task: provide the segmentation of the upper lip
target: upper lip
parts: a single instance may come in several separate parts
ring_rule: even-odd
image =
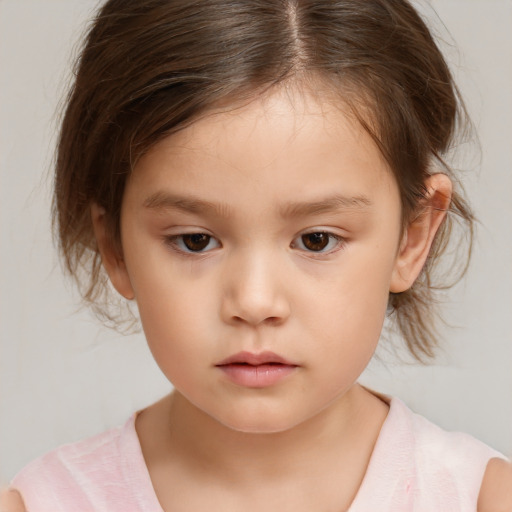
[[[275,353],[268,351],[258,353],[254,353],[246,351],[242,351],[227,358],[216,364],[216,366],[220,366],[232,364],[246,364],[256,366],[264,364],[280,364],[292,366],[298,366],[297,364],[289,361]]]

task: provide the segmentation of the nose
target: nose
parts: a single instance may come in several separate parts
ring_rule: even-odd
[[[224,321],[230,324],[244,324],[255,326],[266,324],[279,325],[286,321],[290,314],[290,305],[286,291],[285,273],[283,268],[271,254],[253,254],[240,257],[228,264],[224,278],[224,294],[221,307],[221,315]]]

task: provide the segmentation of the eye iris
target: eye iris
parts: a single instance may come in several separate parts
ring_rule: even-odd
[[[320,251],[324,249],[328,245],[329,241],[329,236],[325,233],[318,232],[320,233],[313,233],[307,234],[302,236],[302,240],[306,248],[312,251]]]
[[[199,234],[191,234],[183,236],[183,242],[188,249],[192,251],[200,251],[207,247],[210,241],[211,236],[207,235],[197,233]]]

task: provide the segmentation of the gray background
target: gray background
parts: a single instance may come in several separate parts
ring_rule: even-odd
[[[51,179],[51,161],[57,123],[57,106],[64,93],[72,52],[96,2],[91,0],[0,0],[0,379],[0,483],[4,483],[29,460],[62,443],[77,440],[125,421],[129,414],[165,394],[170,387],[153,362],[141,336],[123,337],[100,326],[87,310],[78,310],[78,298],[71,284],[63,278],[51,239],[49,214]],[[424,0],[420,5],[432,23],[468,103],[481,140],[482,162],[471,147],[464,149],[464,165],[471,167],[463,181],[481,223],[468,278],[449,294],[445,311],[452,328],[443,328],[444,349],[437,363],[429,367],[398,363],[385,351],[381,353],[385,363],[372,363],[361,380],[369,386],[401,397],[408,405],[445,428],[466,431],[512,456],[512,336],[510,326],[512,303],[512,11],[511,0]],[[447,28],[435,17],[429,4],[434,6]]]

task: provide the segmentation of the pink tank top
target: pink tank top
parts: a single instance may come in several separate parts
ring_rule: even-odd
[[[446,432],[408,409],[400,400],[393,398],[390,402],[390,410],[381,430],[362,484],[348,512],[464,512],[475,511],[480,487],[488,461],[494,457],[505,457],[467,434]],[[63,446],[30,463],[12,480],[11,485],[22,492],[28,512],[163,512],[153,489],[136,432],[134,414],[124,425],[83,441]]]

